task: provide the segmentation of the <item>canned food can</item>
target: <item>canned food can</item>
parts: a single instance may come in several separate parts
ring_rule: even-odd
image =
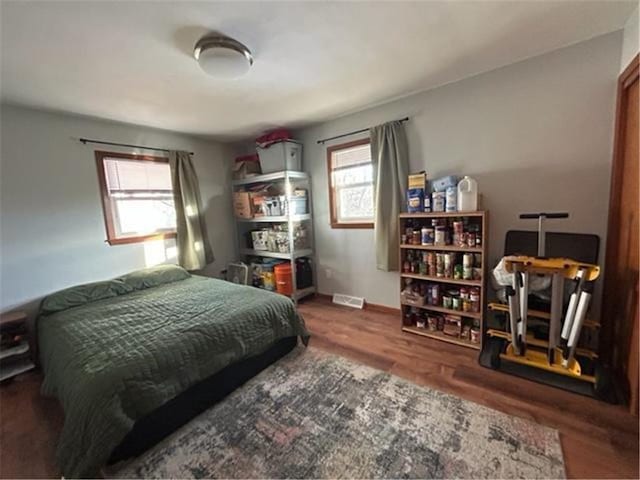
[[[450,307],[454,310],[461,310],[462,308],[462,302],[460,297],[452,297],[452,307]]]
[[[474,312],[478,313],[480,310],[480,289],[476,287],[475,287],[471,289],[470,293],[471,311]]]
[[[421,231],[422,235],[422,245],[433,245],[434,243],[434,229],[430,227],[423,227]]]
[[[464,225],[462,221],[455,221],[452,223],[453,231],[453,244],[457,246],[462,246],[464,245],[463,238],[464,233],[463,226]]]
[[[453,269],[454,255],[451,253],[445,253],[444,256],[444,277],[451,278],[453,275]]]
[[[462,301],[462,311],[465,312],[471,312],[472,306],[471,300],[467,298],[463,298]]]
[[[428,275],[431,276],[435,276],[437,275],[436,264],[436,256],[434,252],[428,252],[427,255],[427,259],[426,261],[428,269]]]
[[[462,279],[463,271],[463,266],[460,264],[456,264],[454,267],[454,279]]]
[[[473,267],[473,280],[481,280],[482,278],[482,268]]]
[[[470,332],[470,338],[471,342],[476,343],[480,343],[480,331],[478,328],[474,327],[473,327]]]
[[[440,304],[440,289],[439,285],[432,285],[431,288],[430,293],[429,304],[432,305],[436,306]]]
[[[468,340],[470,339],[470,333],[471,327],[467,325],[462,326],[462,330],[460,336],[461,339]]]
[[[466,254],[463,254],[463,262],[462,264],[464,268],[472,268],[473,266],[473,254],[468,253],[464,253]]]
[[[476,246],[476,242],[475,233],[473,232],[468,232],[467,234],[466,243],[469,247],[473,248]]]
[[[436,276],[439,277],[443,277],[444,275],[444,255],[441,253],[436,253]]]
[[[463,247],[467,245],[467,233],[465,232],[460,233],[459,242],[458,246],[459,246]]]
[[[443,295],[442,298],[442,307],[447,309],[451,309],[452,307],[452,299],[451,297],[447,295]]]

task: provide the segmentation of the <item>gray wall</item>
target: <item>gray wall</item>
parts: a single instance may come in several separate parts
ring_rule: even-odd
[[[638,53],[640,49],[639,17],[639,9],[637,8],[631,15],[625,24],[623,32],[623,38],[620,71],[623,71]]]
[[[329,223],[326,147],[315,143],[319,139],[408,116],[406,126],[410,150],[411,171],[426,170],[430,178],[451,174],[468,174],[477,179],[485,207],[490,213],[490,265],[494,265],[501,255],[506,231],[510,229],[535,229],[537,225],[517,219],[520,212],[568,211],[571,219],[550,222],[549,228],[561,231],[593,233],[600,235],[602,255],[606,232],[616,79],[619,69],[622,33],[616,32],[467,79],[346,116],[296,133],[304,143],[304,168],[312,174],[314,192],[315,236],[317,254],[319,291],[326,294],[337,292],[365,297],[368,302],[390,306],[399,306],[399,282],[397,273],[376,271],[372,230],[331,230]]]
[[[104,242],[106,237],[94,156],[94,149],[137,153],[131,149],[83,145],[76,139],[84,137],[127,143],[183,149],[195,152],[193,159],[199,178],[208,229],[216,260],[205,272],[216,275],[235,255],[231,215],[229,163],[232,155],[226,146],[180,134],[82,117],[3,105],[1,111],[0,206],[0,311],[28,303],[56,290],[80,283],[105,279],[161,261],[176,261],[171,256],[175,241],[110,246]]]

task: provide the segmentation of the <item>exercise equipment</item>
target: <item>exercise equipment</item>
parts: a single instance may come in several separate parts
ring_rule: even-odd
[[[597,329],[600,325],[587,318],[594,283],[600,275],[600,268],[593,262],[583,261],[597,258],[597,239],[595,243],[595,255],[582,254],[580,259],[557,257],[546,257],[547,234],[545,230],[545,219],[568,218],[567,213],[536,213],[519,215],[521,219],[538,219],[537,247],[534,255],[526,255],[531,249],[523,254],[508,254],[503,258],[504,268],[512,277],[511,285],[505,287],[507,303],[489,303],[489,309],[504,318],[503,326],[490,326],[485,333],[485,340],[480,357],[482,365],[588,395],[593,395],[611,401],[609,394],[609,377],[597,362],[598,354],[589,348],[579,348],[578,343],[583,328]],[[539,309],[530,308],[529,282],[532,275],[550,277],[550,301],[542,303]],[[569,281],[571,285],[571,294],[565,311],[565,285]],[[566,236],[575,234],[552,234]]]

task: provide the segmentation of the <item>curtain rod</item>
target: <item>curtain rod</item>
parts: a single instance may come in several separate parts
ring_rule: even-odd
[[[172,151],[168,149],[152,147],[137,145],[120,143],[97,140],[82,138],[78,140],[84,144],[90,143],[95,144],[99,144],[117,146],[128,147],[147,150],[161,151],[167,153]],[[188,151],[189,155],[193,155],[193,152],[189,152]]]
[[[371,127],[367,128],[366,128],[358,130],[335,136],[322,139],[317,141],[317,144],[324,144],[325,142],[345,137],[350,136],[361,133],[367,132]],[[409,117],[405,117],[396,121],[402,122],[401,123],[409,120]]]

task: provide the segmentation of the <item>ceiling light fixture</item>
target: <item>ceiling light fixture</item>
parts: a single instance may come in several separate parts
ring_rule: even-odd
[[[210,75],[221,78],[236,78],[246,74],[253,62],[253,58],[249,49],[241,43],[229,37],[216,33],[211,33],[201,38],[196,44],[194,48],[194,56],[203,70]]]

